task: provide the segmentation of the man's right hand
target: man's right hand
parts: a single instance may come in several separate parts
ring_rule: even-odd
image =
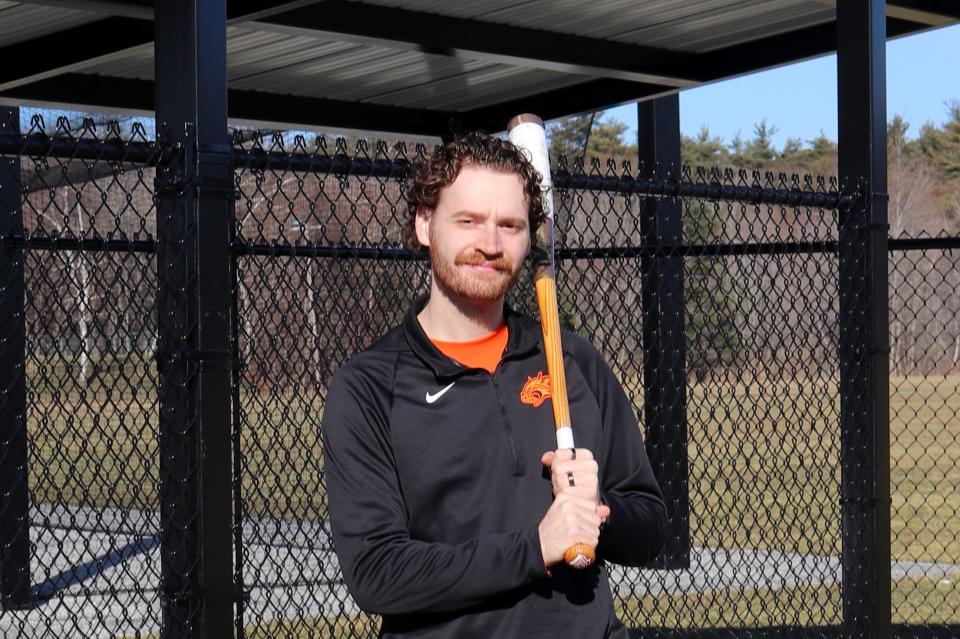
[[[609,507],[604,505],[596,506],[594,501],[588,498],[566,494],[559,494],[541,521],[538,528],[541,548],[544,564],[548,567],[563,561],[564,552],[570,547],[578,543],[584,543],[596,549],[599,538],[600,527],[602,520],[609,516]]]

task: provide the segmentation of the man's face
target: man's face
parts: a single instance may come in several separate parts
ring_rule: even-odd
[[[516,280],[530,248],[530,233],[528,223],[528,209],[519,175],[469,165],[464,165],[457,179],[441,193],[435,209],[417,211],[416,230],[419,243],[429,248],[433,275],[437,284],[453,295],[474,304],[490,303],[501,299]]]

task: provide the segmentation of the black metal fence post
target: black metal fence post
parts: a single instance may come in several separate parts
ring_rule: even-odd
[[[7,609],[29,607],[32,603],[30,576],[28,468],[28,443],[26,430],[24,279],[24,252],[22,248],[0,245],[0,607]],[[21,164],[18,156],[0,157],[0,237],[23,234],[21,203]],[[19,108],[0,107],[0,134],[19,135]]]
[[[642,339],[644,363],[644,385],[645,441],[650,461],[664,495],[669,517],[668,541],[654,565],[665,568],[688,568],[690,563],[689,498],[687,450],[687,427],[685,326],[684,257],[674,256],[641,258]],[[650,170],[658,166],[668,168],[679,180],[680,149],[679,97],[675,95],[638,103],[638,142],[640,162]],[[683,238],[683,206],[677,198],[644,199],[641,209],[641,230],[645,245],[681,245]]]
[[[156,113],[159,133],[177,150],[158,171],[157,197],[160,400],[162,586],[164,606],[163,637],[230,637],[233,633],[233,604],[237,597],[233,576],[231,429],[231,248],[234,195],[233,164],[227,126],[226,81],[226,8],[224,0],[175,0],[155,3]]]
[[[839,150],[839,175],[851,188],[860,182],[863,196],[853,208],[841,212],[839,241],[841,453],[842,553],[843,624],[845,636],[885,639],[891,636],[889,412],[886,114],[885,109],[885,4],[883,0],[853,0],[837,3]]]

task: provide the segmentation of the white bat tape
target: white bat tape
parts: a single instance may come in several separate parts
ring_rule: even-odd
[[[554,209],[552,193],[553,188],[545,130],[542,126],[534,122],[523,122],[511,129],[508,135],[509,141],[525,151],[528,158],[541,177],[541,187],[544,197],[544,204],[548,218],[554,219]]]
[[[563,427],[556,430],[557,448],[560,449],[568,449],[575,448],[572,429],[571,427]]]

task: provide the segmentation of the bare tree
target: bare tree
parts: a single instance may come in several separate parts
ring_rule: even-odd
[[[933,212],[932,197],[936,184],[932,170],[921,157],[907,158],[906,125],[898,115],[891,123],[889,129],[888,169],[889,173],[890,204],[888,210],[891,237],[897,238],[924,226],[925,222]],[[893,372],[897,375],[904,375],[910,348],[916,341],[921,300],[903,288],[906,279],[916,280],[919,274],[915,269],[905,276],[896,266],[890,276],[890,288],[895,293],[892,297],[893,319],[891,323],[892,361]],[[907,323],[899,319],[906,311],[912,315]],[[915,290],[919,282],[910,281],[910,289]]]

